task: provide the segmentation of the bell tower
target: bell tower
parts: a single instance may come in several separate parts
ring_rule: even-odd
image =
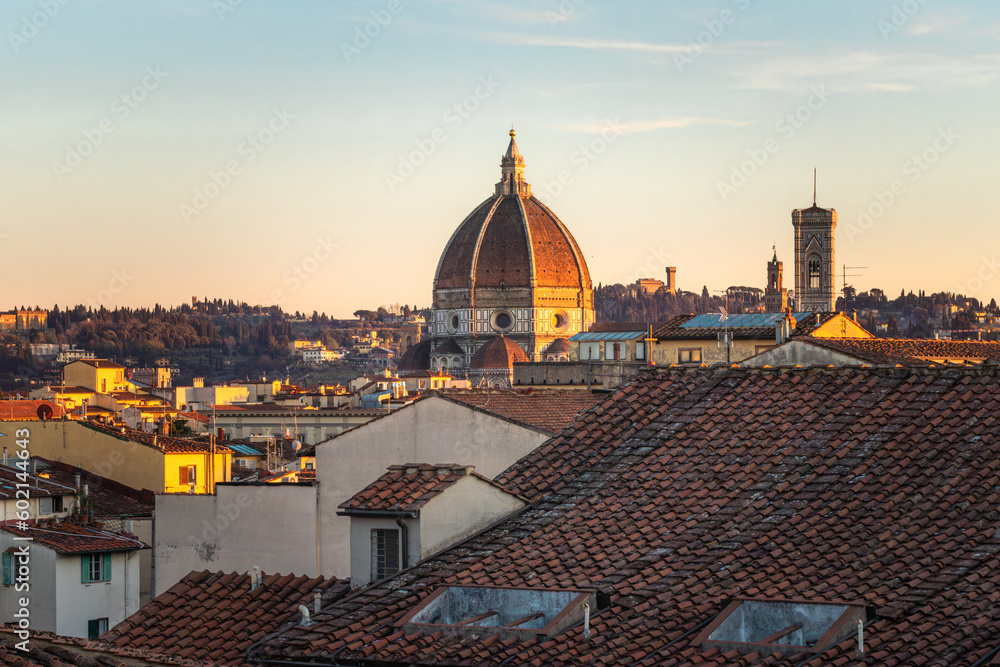
[[[835,279],[835,230],[837,222],[836,209],[824,209],[816,205],[815,171],[814,173],[814,198],[812,206],[806,209],[797,209],[792,211],[792,220],[794,231],[795,265],[795,301],[797,311],[812,311],[833,312],[836,304]]]
[[[765,312],[775,313],[778,312],[784,312],[788,305],[788,300],[787,289],[783,288],[783,263],[777,260],[775,247],[772,260],[767,264],[767,284],[764,295]]]

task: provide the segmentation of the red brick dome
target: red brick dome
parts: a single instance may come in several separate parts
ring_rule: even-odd
[[[502,181],[496,185],[496,193],[473,210],[455,231],[442,253],[435,277],[435,289],[493,287],[571,287],[590,293],[593,286],[583,254],[569,230],[551,210],[531,195],[531,187],[523,178],[524,162],[518,150],[511,130],[511,138],[507,153],[502,158]]]
[[[492,340],[477,351],[472,358],[470,365],[470,370],[483,370],[512,369],[514,362],[530,362],[528,356],[520,346],[510,339],[500,335]]]

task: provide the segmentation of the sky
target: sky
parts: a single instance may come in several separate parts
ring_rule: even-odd
[[[0,157],[0,244],[7,280],[3,307],[180,305],[197,295],[341,316],[391,303],[430,306],[433,275],[445,242],[467,214],[493,193],[512,123],[534,194],[560,216],[584,251],[595,285],[664,277],[665,266],[676,266],[679,289],[720,291],[733,284],[763,287],[773,244],[786,267],[785,286],[793,289],[791,210],[811,206],[817,170],[817,204],[838,211],[836,266],[857,289],[956,291],[987,300],[1000,293],[1000,200],[994,195],[1000,132],[1000,3],[968,0],[844,0],[834,3],[787,0],[632,1],[344,0],[5,0],[0,6],[0,117],[3,127]]]

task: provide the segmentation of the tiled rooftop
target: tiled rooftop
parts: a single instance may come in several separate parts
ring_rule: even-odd
[[[448,389],[432,392],[446,399],[466,404],[488,413],[550,433],[557,433],[572,424],[580,413],[593,407],[602,401],[603,396],[580,390],[514,389],[508,390],[462,389]]]
[[[87,427],[126,441],[135,442],[151,447],[165,453],[209,453],[213,450],[209,443],[204,441],[170,437],[146,432],[122,426],[109,427],[93,421],[83,421],[78,422]],[[214,450],[217,455],[232,451],[223,445],[215,444]]]
[[[924,365],[929,362],[976,363],[989,359],[1000,360],[1000,342],[992,341],[963,341],[912,339],[893,339],[881,338],[867,339],[845,338],[814,338],[809,343],[858,358],[872,364],[915,364]]]
[[[32,521],[26,528],[17,528],[14,521],[0,523],[0,529],[19,537],[30,537],[35,545],[45,546],[63,555],[108,551],[123,551],[150,548],[135,537],[103,530],[100,523],[84,524],[61,520],[48,520],[36,522]]]
[[[102,636],[101,641],[126,647],[215,664],[243,665],[246,648],[288,622],[300,618],[299,605],[305,605],[311,612],[314,608],[314,590],[321,590],[324,604],[328,604],[344,595],[350,589],[346,581],[330,578],[269,574],[264,575],[261,585],[251,591],[250,576],[246,574],[201,571],[190,573],[179,582]]]
[[[16,458],[9,458],[7,466],[0,465],[0,499],[16,499],[17,495],[18,485],[27,482],[30,486],[29,492],[31,497],[48,497],[73,495],[77,492],[73,486],[61,483],[56,479],[43,477],[37,474],[31,475],[29,470],[23,471],[14,465],[20,460]],[[27,472],[27,479],[24,478],[25,472]]]
[[[485,482],[502,489],[491,480],[474,472],[473,467],[454,464],[408,464],[388,466],[388,472],[346,501],[339,506],[342,510],[417,511],[433,498],[442,493],[464,477],[474,476]]]
[[[497,478],[500,483],[537,499],[530,508],[405,571],[326,607],[317,626],[280,631],[255,650],[261,658],[301,661],[335,655],[343,665],[359,659],[383,664],[596,665],[800,665],[806,657],[737,653],[693,644],[697,630],[716,616],[731,597],[860,602],[877,608],[877,618],[865,628],[866,654],[856,659],[853,637],[815,657],[808,665],[941,665],[969,667],[1000,644],[1000,617],[996,613],[1000,568],[1000,369],[798,369],[752,370],[726,369],[662,369],[646,372]],[[594,589],[609,594],[610,605],[593,612],[589,640],[578,626],[552,637],[528,640],[460,634],[407,633],[392,624],[442,585],[517,586]]]
[[[38,472],[47,474],[50,481],[60,483],[75,493],[76,473],[81,475],[81,485],[88,485],[89,495],[96,519],[100,520],[124,517],[152,517],[154,504],[154,493],[149,490],[138,490],[115,481],[62,462],[48,460],[40,457],[36,457]]]
[[[51,412],[49,419],[61,419],[64,415],[64,409],[60,406],[47,400],[0,400],[0,421],[39,421],[38,411],[43,405],[48,407]]]

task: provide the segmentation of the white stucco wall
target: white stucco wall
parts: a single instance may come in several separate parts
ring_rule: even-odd
[[[34,545],[29,545],[30,558],[29,565],[30,571],[28,584],[30,587],[28,591],[17,591],[15,585],[7,586],[0,586],[0,620],[4,623],[12,623],[16,612],[20,609],[18,599],[22,597],[29,598],[29,618],[32,629],[56,632],[56,555],[54,551]],[[22,546],[25,542],[15,542],[11,534],[0,531],[0,552]],[[17,565],[16,558],[12,565],[16,571]]]
[[[56,634],[86,638],[88,634],[88,620],[107,617],[109,630],[139,609],[139,586],[140,580],[138,551],[113,553],[111,559],[112,574],[111,581],[85,584],[81,582],[81,556],[60,556],[56,562],[57,616]]]
[[[494,477],[549,438],[547,434],[472,409],[436,396],[432,396],[318,445],[316,451],[321,517],[322,573],[326,576],[348,577],[351,571],[350,540],[350,519],[336,514],[339,505],[382,475],[390,465],[410,463],[451,463],[474,466],[477,472],[489,478]]]
[[[351,543],[350,572],[352,589],[364,586],[371,582],[371,531],[375,529],[400,530],[394,518],[386,517],[351,517],[350,522],[350,539]],[[420,559],[421,555],[420,543],[421,537],[419,521],[413,518],[405,518],[404,522],[407,527],[407,555],[406,565],[412,565]],[[405,569],[404,562],[401,557],[400,568]],[[402,534],[400,534],[400,542],[402,550]]]
[[[218,484],[216,495],[158,494],[156,498],[155,539],[155,595],[159,595],[192,571],[244,572],[257,565],[266,573],[317,576],[317,487],[305,484],[258,484]]]
[[[800,340],[792,340],[738,363],[742,368],[760,368],[766,365],[773,367],[786,366],[820,366],[824,367],[832,365],[836,367],[858,366],[865,362],[856,358]]]
[[[451,544],[471,535],[526,505],[524,501],[474,476],[466,476],[442,493],[428,501],[420,511],[420,559],[429,556]]]
[[[13,586],[0,586],[0,617],[4,623],[13,623],[15,612],[19,609],[18,598],[29,597],[31,630],[50,631],[61,635],[87,638],[89,620],[108,617],[109,629],[139,609],[139,559],[137,551],[111,553],[112,581],[84,584],[81,575],[81,555],[60,555],[52,550],[30,542],[30,571],[29,590],[20,592]],[[13,541],[13,535],[0,532],[0,551],[25,544]]]

